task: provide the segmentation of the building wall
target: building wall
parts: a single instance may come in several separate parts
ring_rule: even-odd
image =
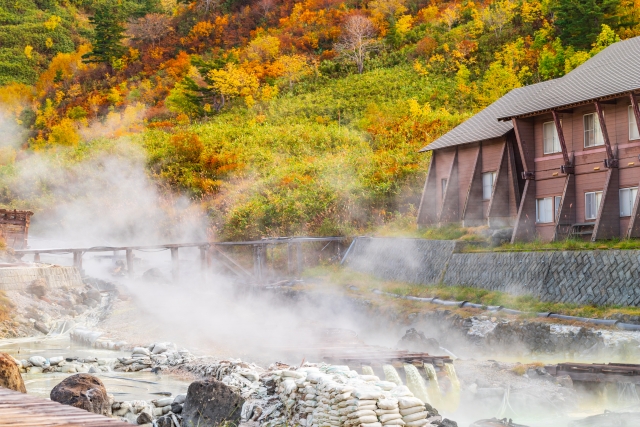
[[[474,143],[470,144],[464,145],[458,147],[458,159],[459,165],[458,169],[459,189],[458,193],[459,201],[459,215],[462,215],[462,210],[465,205],[466,199],[474,172],[474,166],[480,145],[480,143]]]
[[[73,267],[51,266],[53,267],[22,267],[0,268],[0,290],[5,291],[24,291],[35,279],[44,279],[49,288],[58,288],[62,287],[73,288],[84,287],[80,273],[77,268]]]
[[[436,158],[436,198],[435,202],[437,207],[437,212],[441,211],[444,196],[441,183],[443,179],[448,179],[456,149],[456,147],[433,151]]]
[[[575,169],[576,211],[576,223],[593,222],[594,220],[585,218],[585,192],[604,191],[607,170],[602,162],[607,158],[606,146],[584,147],[584,114],[595,113],[595,105],[575,108],[569,113],[561,113],[561,120],[568,153],[574,160]],[[626,98],[621,98],[614,104],[602,104],[608,136],[614,153],[618,153],[620,188],[636,187],[640,181],[640,140],[629,140],[628,108],[630,101]],[[565,177],[559,170],[564,161],[562,153],[544,154],[543,141],[543,123],[552,121],[551,113],[521,120],[534,123],[534,134],[533,138],[536,187],[536,199],[562,195]],[[555,224],[536,224],[536,233],[543,240],[553,240]],[[619,219],[620,237],[625,236],[629,222],[629,217]],[[613,203],[617,203],[618,198],[614,197]],[[529,212],[531,216],[536,212]]]

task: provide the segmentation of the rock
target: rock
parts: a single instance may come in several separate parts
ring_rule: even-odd
[[[0,353],[0,386],[6,388],[24,393],[26,393],[26,389],[24,382],[20,373],[20,369],[11,356],[5,353]]]
[[[153,419],[153,418],[148,412],[142,411],[138,416],[136,420],[137,424],[140,425],[145,424],[152,423]]]
[[[70,365],[65,365],[60,367],[60,372],[63,373],[77,373],[76,366],[72,364],[68,364]]]
[[[561,386],[567,388],[573,388],[573,383],[572,378],[568,375],[561,375],[557,377],[556,378],[556,383]]]
[[[101,380],[91,375],[81,373],[69,377],[65,379],[53,388],[50,394],[50,398],[52,401],[82,409],[98,414],[105,415],[109,415],[111,411],[111,405],[105,388]]]
[[[167,284],[171,283],[158,268],[151,268],[143,273],[142,279],[147,282],[163,284]]]
[[[441,422],[440,420],[440,427],[458,427],[458,425],[455,421],[444,418]]]
[[[196,381],[191,383],[188,389],[187,396],[183,407],[182,414],[183,420],[182,425],[192,425],[202,427],[212,427],[220,425],[224,423],[239,425],[240,421],[241,409],[244,403],[244,399],[225,384],[219,381],[210,379],[212,380]]]
[[[166,352],[168,349],[168,345],[165,343],[159,343],[155,344],[152,351],[150,352],[153,354],[158,354]]]
[[[175,403],[175,402],[171,404],[171,412],[178,414],[182,412],[183,408],[183,405],[178,403]]]
[[[185,402],[187,394],[177,394],[173,402],[177,404],[182,404]]]
[[[88,371],[88,373],[92,374],[102,372],[102,370],[97,367],[93,366],[91,366]]]
[[[491,236],[491,246],[499,246],[505,243],[509,243],[511,240],[513,232],[513,228],[502,228],[504,229],[499,229],[494,232]]]
[[[53,357],[49,359],[49,362],[51,366],[57,365],[65,360],[64,359],[62,356],[56,356],[58,357]]]
[[[163,410],[162,411],[162,415],[169,414],[167,413],[171,412],[172,405],[168,405],[159,409]]]
[[[147,349],[143,347],[135,347],[132,352],[132,356],[135,355],[139,355],[150,356],[151,352]]]
[[[87,301],[94,301],[98,303],[102,302],[102,297],[101,293],[97,290],[93,289],[90,289],[83,293],[83,299],[86,305]]]
[[[48,288],[47,281],[43,278],[34,279],[27,288],[27,292],[39,298],[43,297],[46,295]]]
[[[417,352],[438,353],[440,350],[440,346],[437,340],[433,338],[426,338],[423,332],[419,331],[414,328],[410,328],[396,345],[396,348],[402,350],[407,350]]]
[[[39,374],[43,373],[43,369],[42,367],[34,366],[29,368],[28,368],[27,372],[30,374]]]
[[[33,356],[28,359],[30,363],[34,366],[39,367],[44,367],[45,363],[46,365],[46,360],[44,357],[40,356]]]
[[[164,407],[173,403],[174,399],[175,398],[170,397],[166,397],[164,398],[158,399],[151,402],[157,407]]]
[[[42,334],[47,334],[50,332],[50,328],[44,323],[39,321],[36,321],[34,324],[34,328],[38,331],[44,333]]]

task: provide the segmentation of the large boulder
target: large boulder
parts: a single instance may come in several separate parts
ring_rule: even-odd
[[[45,296],[48,290],[48,286],[46,280],[43,278],[39,278],[34,280],[33,280],[27,288],[27,292],[39,298],[41,298]]]
[[[202,381],[196,381],[190,384],[185,402],[182,410],[183,426],[214,427],[226,423],[229,425],[239,425],[240,421],[242,407],[244,403],[244,399],[225,384],[217,380],[210,379]]]
[[[441,352],[439,342],[433,338],[427,338],[423,332],[419,331],[414,328],[410,328],[396,345],[396,348],[400,350],[405,350],[413,352],[426,352],[432,354],[437,354]]]
[[[89,374],[82,373],[68,377],[53,388],[50,394],[50,399],[60,403],[89,411],[98,414],[105,415],[109,415],[111,407],[106,389],[100,379]]]
[[[6,388],[24,393],[27,393],[18,365],[11,356],[5,353],[0,353],[0,387]]]

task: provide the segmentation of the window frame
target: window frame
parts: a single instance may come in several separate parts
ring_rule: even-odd
[[[560,214],[560,210],[562,202],[562,196],[553,196],[554,200],[554,222],[556,222],[557,224]]]
[[[495,187],[496,180],[497,176],[497,171],[490,171],[486,172],[482,172],[482,189],[483,193],[482,194],[482,200],[484,201],[488,201],[492,199]],[[491,176],[491,187],[489,197],[485,197],[485,176]]]
[[[638,125],[637,127],[635,115],[633,111],[633,106],[629,104],[628,109],[628,125],[629,137],[629,141],[640,140],[640,130],[638,130]],[[636,138],[632,134],[632,128],[637,134]]]
[[[554,207],[554,196],[547,196],[549,197],[536,198],[536,224],[551,224],[555,223],[554,212],[553,213]],[[550,221],[542,221],[540,215],[542,210],[539,203],[548,201],[550,208],[550,217],[551,215]]]
[[[583,130],[584,148],[593,148],[605,145],[604,144],[604,138],[597,113],[588,113],[583,115]],[[593,129],[588,132],[593,132],[594,144],[592,145],[587,145],[587,130],[585,121],[588,115],[593,117]]]
[[[585,220],[596,220],[597,218],[603,192],[604,191],[589,191],[584,193],[585,203]],[[594,194],[595,196],[596,205],[595,210],[595,216],[591,217],[588,216],[587,206],[588,206],[587,202],[587,198],[589,194]],[[598,200],[598,196],[599,194],[599,198]]]
[[[552,154],[561,153],[562,149],[558,132],[554,121],[547,122],[543,122],[542,126],[543,144],[543,154]],[[552,151],[546,151],[546,137],[545,126],[550,125],[553,127],[553,140],[552,144],[553,146]]]
[[[637,196],[638,187],[626,187],[624,188],[620,188],[619,190],[620,218],[625,218],[630,217],[633,212],[633,209],[635,202],[636,197],[630,197],[629,200],[630,203],[629,208],[629,214],[627,215],[623,212],[622,205],[623,201],[622,200],[622,196],[623,192],[628,192],[632,195],[634,190]]]

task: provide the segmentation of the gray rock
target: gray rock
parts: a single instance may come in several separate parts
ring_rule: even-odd
[[[154,345],[152,352],[152,354],[160,354],[166,352],[168,349],[168,345],[165,343],[158,343]]]
[[[174,403],[181,404],[182,404],[185,402],[187,395],[188,394],[179,394],[175,396]]]
[[[142,411],[138,416],[136,420],[137,424],[140,425],[151,423],[153,421],[153,417],[148,413],[146,411]]]
[[[160,398],[162,399],[153,400],[152,403],[157,407],[164,407],[168,405],[170,405],[174,402],[174,398],[170,397]]]
[[[51,366],[57,365],[65,360],[64,359],[62,356],[56,356],[58,357],[53,357],[49,359],[49,362]]]
[[[43,369],[42,367],[34,366],[29,368],[28,368],[27,372],[30,374],[39,374],[43,373]]]
[[[132,356],[137,354],[146,356],[150,356],[151,353],[150,352],[147,348],[141,347],[135,347],[132,352]]]
[[[40,321],[36,321],[34,324],[34,328],[40,332],[44,334],[48,334],[50,332],[50,328],[44,323]]]
[[[46,364],[46,360],[44,357],[40,356],[33,356],[28,359],[29,361],[33,366],[42,367]]]
[[[244,403],[244,399],[237,393],[225,384],[219,381],[210,379],[203,381],[196,381],[190,384],[182,412],[183,421],[182,425],[190,425],[202,427],[214,427],[226,423],[236,425],[240,424],[241,409]]]
[[[572,378],[568,375],[561,375],[555,378],[556,382],[556,383],[561,386],[567,388],[573,388],[573,383]]]
[[[102,372],[98,367],[91,366],[87,372],[92,374]]]
[[[171,411],[174,413],[179,414],[181,413],[183,409],[183,405],[178,403],[175,403],[175,402],[171,404]]]
[[[74,364],[68,364],[70,365],[65,365],[60,367],[60,372],[63,373],[75,373],[77,372],[76,367]]]

